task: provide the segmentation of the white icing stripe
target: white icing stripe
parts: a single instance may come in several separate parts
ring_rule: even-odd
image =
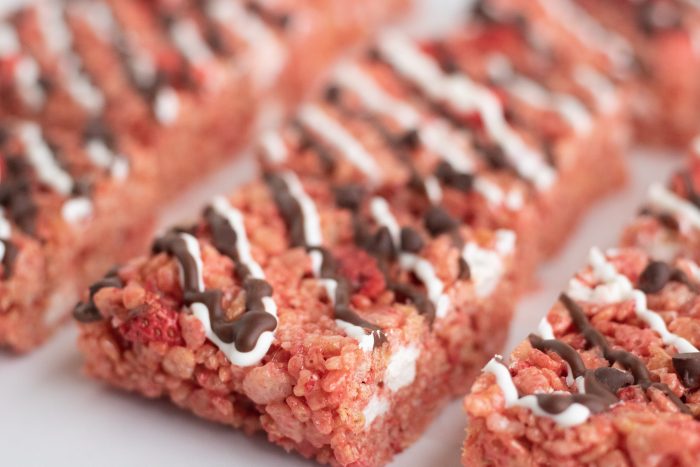
[[[598,110],[605,114],[610,114],[615,112],[619,109],[620,105],[617,91],[614,84],[605,76],[593,68],[586,65],[578,65],[574,71],[573,77],[577,84],[586,90],[591,97],[595,100]]]
[[[401,100],[395,98],[381,88],[381,87],[371,75],[362,70],[359,66],[349,63],[345,63],[336,70],[335,77],[336,81],[342,86],[356,93],[367,107],[374,112],[389,116],[395,120],[405,129],[413,129],[420,126],[422,118],[418,111],[411,105]]]
[[[213,60],[214,55],[205,42],[197,26],[192,20],[186,19],[177,19],[170,27],[169,33],[173,42],[178,49],[191,64],[198,65]]]
[[[103,110],[105,98],[101,91],[93,85],[90,78],[84,73],[81,59],[73,50],[73,37],[65,17],[65,10],[61,3],[44,2],[38,8],[39,24],[46,46],[61,59],[59,63],[60,69],[65,76],[65,82],[68,91],[74,100],[86,110],[92,113],[98,113]]]
[[[203,278],[203,264],[199,242],[193,235],[185,233],[180,233],[179,236],[185,243],[188,254],[194,261],[196,265],[197,283],[197,292],[204,292],[205,288]],[[181,282],[184,286],[184,270],[181,264],[179,264],[180,278]]]
[[[504,364],[499,361],[500,357],[496,356],[490,360],[484,368],[483,372],[492,374],[495,376],[497,384],[503,393],[506,408],[515,407],[522,407],[531,410],[535,415],[551,419],[558,425],[565,428],[579,425],[585,422],[591,415],[590,410],[584,405],[577,403],[573,403],[562,412],[557,414],[552,414],[542,409],[539,404],[535,395],[527,395],[523,397],[518,397],[518,392],[509,370]]]
[[[305,191],[297,176],[292,172],[285,172],[280,175],[285,182],[290,195],[294,198],[299,205],[302,212],[304,237],[307,247],[321,247],[323,243],[322,231],[319,214],[314,202]],[[364,328],[337,318],[336,323],[348,336],[357,340],[360,348],[367,353],[374,349],[374,335],[366,332]],[[332,304],[335,305],[335,293],[338,284],[334,279],[322,278],[321,273],[323,261],[323,254],[316,249],[308,253],[312,264],[312,272],[324,288]]]
[[[412,253],[404,252],[399,252],[399,266],[405,270],[412,271],[424,285],[426,289],[428,297],[435,309],[436,317],[441,318],[447,314],[450,304],[450,299],[444,292],[444,284],[439,278],[432,264],[426,259]],[[393,215],[387,202],[384,198],[374,197],[371,201],[370,208],[373,219],[379,225],[387,228],[392,236],[392,240],[396,248],[400,248],[400,226]]]
[[[265,131],[261,137],[260,142],[266,157],[269,162],[280,164],[289,158],[289,152],[287,146],[279,133],[275,131]]]
[[[314,201],[308,196],[297,176],[292,172],[284,172],[281,175],[287,186],[289,193],[297,202],[301,208],[303,219],[303,227],[305,242],[308,247],[319,247],[323,245],[323,240],[319,213],[316,208]]]
[[[71,196],[74,185],[72,177],[59,166],[49,146],[43,138],[40,127],[36,123],[26,122],[20,125],[18,131],[20,140],[22,141],[27,158],[32,166],[40,181],[51,188],[60,195]],[[83,197],[75,197],[65,201],[62,207],[62,218],[69,223],[74,223],[89,217],[93,210],[93,205],[90,199]]]
[[[226,198],[218,196],[211,203],[214,210],[221,216],[226,219],[236,235],[236,250],[239,261],[246,267],[253,278],[260,279],[265,279],[265,275],[263,269],[253,257],[251,252],[250,243],[245,228],[243,214],[238,210],[232,207]]]
[[[348,63],[341,66],[336,73],[336,79],[338,83],[355,93],[370,110],[394,119],[406,130],[417,129],[421,143],[430,151],[438,155],[458,172],[475,176],[473,188],[487,200],[492,205],[500,206],[505,204],[508,209],[519,210],[522,206],[522,195],[515,192],[505,194],[499,186],[478,176],[475,172],[474,155],[464,150],[462,146],[470,144],[466,141],[460,141],[462,135],[456,133],[445,120],[438,119],[428,122],[423,121],[417,110],[409,104],[393,97],[381,88],[374,78],[359,67]],[[432,194],[436,195],[437,191],[433,189]],[[268,155],[272,153],[268,149]]]
[[[382,177],[382,170],[371,155],[354,136],[351,135],[340,123],[335,120],[322,109],[316,105],[308,104],[301,108],[299,115],[300,119],[304,125],[321,136],[342,153],[347,160],[361,171],[369,179],[371,183],[376,184],[380,182]]]
[[[168,126],[174,123],[179,114],[180,108],[180,103],[177,91],[169,86],[164,86],[158,90],[153,104],[154,106],[154,113],[158,122],[163,125]]]
[[[5,59],[18,56],[17,61],[13,70],[13,79],[21,98],[28,107],[33,111],[39,111],[43,106],[46,99],[45,93],[40,83],[40,69],[38,63],[32,57],[25,55],[21,55],[21,45],[15,29],[12,25],[3,21],[0,24],[0,58]]]
[[[90,160],[95,166],[108,170],[113,178],[119,180],[123,180],[127,177],[129,169],[129,164],[127,159],[121,154],[117,154],[110,149],[105,142],[99,139],[89,139],[85,145],[85,150]]]
[[[11,236],[11,226],[9,222],[6,218],[4,214],[4,209],[0,208],[0,240],[10,240]],[[0,242],[0,262],[2,262],[4,258],[6,251],[4,242]]]
[[[556,176],[554,171],[546,162],[544,157],[526,144],[517,132],[511,128],[505,119],[501,103],[497,96],[486,87],[472,81],[463,74],[446,77],[434,59],[417,48],[415,44],[406,38],[397,34],[385,33],[378,45],[382,52],[395,69],[417,85],[431,98],[448,103],[461,112],[478,112],[489,136],[504,149],[505,156],[521,176],[529,180],[539,189],[544,190],[551,186]]]
[[[279,76],[287,60],[288,54],[286,49],[269,26],[256,15],[252,14],[238,2],[234,2],[227,0],[210,0],[206,6],[207,15],[225,27],[232,33],[242,38],[248,43],[250,58],[246,62],[253,70],[254,81],[262,87],[267,87],[273,84]]]
[[[275,331],[266,331],[261,334],[252,350],[245,352],[238,351],[234,342],[230,343],[223,342],[211,328],[209,311],[203,303],[193,303],[190,307],[193,314],[203,325],[207,338],[219,348],[233,364],[240,366],[250,366],[259,363],[267,353],[274,339]],[[211,203],[212,208],[227,221],[236,235],[236,250],[239,261],[245,265],[253,278],[264,280],[265,276],[263,269],[253,258],[250,249],[250,245],[245,227],[242,213],[231,206],[227,199],[217,196]],[[187,233],[180,236],[185,240],[190,254],[195,260],[197,266],[200,291],[204,289],[202,277],[202,266],[201,253],[197,239]],[[268,314],[277,317],[277,306],[272,297],[263,297],[262,301],[264,309]]]
[[[569,291],[570,296],[577,300],[601,303],[612,303],[630,300],[634,302],[636,316],[643,321],[655,332],[660,336],[664,344],[673,346],[680,352],[698,352],[697,348],[684,338],[669,331],[666,324],[660,315],[647,308],[646,295],[640,290],[635,289],[630,280],[624,275],[618,272],[613,264],[608,261],[603,253],[598,248],[592,248],[589,255],[589,263],[593,271],[594,277],[602,283],[591,289],[579,281],[570,282]]]
[[[679,217],[679,220],[689,223],[694,229],[700,229],[700,211],[696,206],[672,192],[661,184],[656,183],[650,186],[648,193],[648,200],[651,206]]]
[[[632,47],[625,38],[607,29],[584,9],[572,0],[538,0],[540,4],[548,14],[561,24],[563,28],[568,29],[583,46],[591,46],[600,53],[606,56],[617,70],[625,70],[632,64],[633,54]]]
[[[485,249],[473,242],[469,242],[464,245],[461,255],[464,260],[468,265],[476,296],[479,297],[485,297],[491,295],[502,278],[505,271],[504,256],[511,254],[514,247],[515,240],[515,236],[514,232],[506,230],[498,230],[497,235],[496,250]]]
[[[40,181],[53,189],[60,194],[66,196],[70,195],[73,185],[73,181],[69,174],[62,170],[57,163],[50,148],[43,138],[41,130],[37,124],[28,122],[21,125],[19,129],[19,136],[24,146],[29,161],[35,170]]]
[[[499,86],[503,86],[505,90],[518,99],[535,108],[557,112],[577,133],[588,133],[592,127],[592,118],[581,102],[575,96],[568,94],[551,92],[536,82],[516,72],[507,57],[497,54],[490,57],[488,62],[489,76],[496,81]]]

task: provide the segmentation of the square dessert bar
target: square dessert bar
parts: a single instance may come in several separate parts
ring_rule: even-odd
[[[26,351],[42,342],[56,326],[67,318],[84,288],[117,261],[125,259],[141,251],[145,247],[143,238],[149,232],[157,188],[153,183],[157,172],[155,160],[144,153],[140,145],[111,132],[96,119],[81,133],[45,127],[30,121],[7,122],[0,127],[0,346],[19,351]]]
[[[231,158],[231,153],[247,143],[255,126],[279,113],[302,96],[341,51],[369,36],[379,24],[404,10],[405,0],[378,2],[315,2],[296,0],[267,2],[224,0],[143,1],[139,0],[53,0],[30,5],[1,20],[0,65],[4,71],[0,86],[1,114],[40,119],[46,123],[72,128],[98,116],[119,132],[128,132],[159,155],[162,197],[166,198]]]
[[[441,203],[442,209],[464,224],[493,229],[506,228],[516,232],[520,247],[519,275],[530,279],[536,263],[558,250],[579,217],[594,200],[620,185],[626,177],[622,152],[627,143],[628,129],[624,117],[623,96],[617,94],[614,84],[591,69],[587,69],[595,84],[578,82],[565,70],[556,69],[540,51],[521,39],[519,30],[509,25],[480,25],[470,25],[442,41],[414,42],[395,33],[385,33],[367,55],[339,66],[322,96],[306,103],[289,125],[264,135],[259,149],[263,166],[274,169],[291,168],[297,172],[342,183],[358,183],[378,188],[404,186],[422,195],[424,203]],[[436,217],[436,209],[427,212]]]
[[[696,465],[700,452],[700,407],[697,390],[700,386],[700,327],[697,312],[700,279],[697,262],[679,257],[668,262],[657,260],[639,248],[622,248],[604,253],[596,248],[591,251],[589,264],[570,281],[568,289],[543,320],[535,333],[513,351],[509,363],[497,355],[488,363],[465,401],[465,408],[470,418],[463,455],[463,465]]]
[[[620,244],[625,246],[642,248],[657,260],[671,261],[679,257],[685,257],[700,263],[700,194],[700,160],[695,148],[682,166],[666,184],[656,183],[649,187],[646,201],[636,217],[631,221],[622,233]]]
[[[170,230],[154,241],[152,254],[127,263],[91,288],[89,296],[73,313],[80,324],[79,347],[86,359],[86,373],[109,384],[150,397],[163,397],[201,417],[252,432],[264,429],[270,441],[320,462],[338,465],[381,465],[416,440],[441,407],[475,378],[474,372],[504,340],[515,296],[512,272],[516,239],[513,231],[473,229],[446,215],[450,227],[436,232],[425,224],[423,212],[431,208],[403,187],[373,191],[360,186],[282,170],[267,172],[264,179],[247,185],[228,197],[216,198],[193,226]]]
[[[637,123],[637,135],[643,142],[684,147],[697,133],[697,105],[700,100],[700,86],[695,78],[700,70],[700,8],[697,2],[681,0],[657,0],[651,1],[563,0],[559,1],[539,0],[486,0],[477,2],[477,11],[481,16],[501,21],[516,21],[534,41],[550,51],[557,61],[574,65],[583,61],[593,62],[597,69],[616,78],[633,94],[631,110]]]

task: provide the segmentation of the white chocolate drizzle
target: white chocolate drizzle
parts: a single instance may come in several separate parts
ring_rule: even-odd
[[[4,209],[0,207],[0,264],[4,259],[6,252],[5,241],[9,241],[11,237],[12,232],[10,223],[5,216]]]
[[[496,81],[499,86],[503,86],[505,90],[518,99],[530,106],[535,108],[557,112],[568,124],[572,128],[579,133],[588,133],[592,127],[592,119],[584,105],[575,96],[565,93],[551,92],[533,80],[516,72],[508,58],[500,54],[495,54],[488,58],[488,70],[490,77]]]
[[[81,58],[73,49],[73,38],[69,26],[66,21],[64,8],[60,3],[44,2],[38,8],[38,14],[41,31],[46,45],[59,59],[59,66],[64,78],[67,90],[74,100],[88,112],[94,115],[99,113],[104,109],[105,98],[101,90],[92,83],[91,79],[83,70],[83,64]]]
[[[495,248],[493,250],[484,248],[473,242],[469,242],[464,245],[461,255],[464,260],[468,265],[476,296],[481,298],[491,295],[500,281],[505,271],[504,257],[513,253],[515,245],[516,237],[514,232],[509,230],[497,230],[495,234],[496,238]]]
[[[14,57],[18,58],[13,71],[13,79],[19,95],[26,106],[33,111],[39,111],[44,105],[46,101],[46,94],[40,82],[41,72],[39,65],[34,58],[22,53],[20,41],[15,28],[10,24],[4,21],[0,21],[0,58],[4,59]]]
[[[259,337],[253,349],[244,353],[236,348],[236,341],[229,343],[223,342],[213,330],[211,326],[209,311],[204,303],[192,303],[190,308],[194,316],[201,322],[207,337],[234,365],[243,366],[250,366],[259,363],[267,353],[274,340],[275,331],[264,331]],[[210,206],[227,221],[236,235],[236,248],[238,259],[248,270],[252,278],[266,280],[263,269],[252,256],[249,241],[245,227],[243,214],[232,206],[225,197],[215,197]],[[198,282],[200,286],[200,292],[204,291],[204,287],[201,270],[202,266],[201,254],[198,242],[195,237],[188,234],[180,234],[187,244],[189,254],[193,257],[198,268]],[[265,312],[277,318],[277,305],[272,297],[267,296],[262,298],[263,307]]]
[[[565,28],[569,30],[576,39],[584,46],[590,46],[606,57],[617,71],[625,71],[631,66],[634,55],[632,47],[626,39],[604,27],[599,21],[592,16],[582,7],[572,0],[539,0],[539,3],[548,14]]]
[[[618,272],[614,265],[607,260],[605,254],[597,248],[592,248],[589,255],[589,261],[594,277],[601,283],[593,287],[588,287],[579,280],[575,280],[569,287],[569,295],[576,300],[598,303],[612,303],[630,300],[634,302],[635,313],[638,318],[643,321],[655,332],[660,336],[664,344],[675,347],[679,352],[698,352],[697,348],[684,338],[669,331],[667,325],[659,314],[647,308],[646,294],[642,290],[635,289],[630,280],[624,275]]]
[[[357,139],[353,136],[336,120],[331,117],[326,111],[315,105],[307,104],[300,110],[299,117],[302,123],[311,130],[317,133],[340,152],[347,160],[361,171],[368,179],[372,183],[376,185],[381,181],[382,175],[382,170],[374,159]]]
[[[380,50],[393,67],[402,75],[416,84],[429,97],[453,106],[457,110],[465,113],[478,112],[489,136],[502,147],[510,163],[521,176],[530,181],[540,190],[547,190],[555,180],[556,173],[546,162],[544,156],[530,147],[506,121],[501,102],[491,90],[473,81],[463,74],[448,76],[444,74],[434,59],[417,48],[415,44],[403,36],[393,33],[385,33],[379,43]]]
[[[301,210],[303,219],[303,232],[306,246],[312,248],[322,247],[323,239],[319,213],[313,200],[309,197],[297,176],[292,172],[282,172],[281,176],[287,186],[288,191],[298,204]],[[370,352],[374,349],[375,343],[374,333],[367,333],[365,329],[358,325],[336,318],[336,324],[349,336],[356,340],[363,351]],[[322,277],[323,254],[317,249],[313,249],[309,254],[312,266],[312,272],[324,288],[328,297],[333,305],[335,305],[337,283],[334,279]]]
[[[506,408],[515,407],[522,407],[531,410],[535,415],[551,419],[558,425],[564,428],[576,426],[585,422],[591,415],[591,411],[585,405],[578,403],[573,403],[566,408],[563,412],[557,414],[553,414],[543,409],[540,405],[535,395],[528,395],[520,397],[509,370],[507,366],[503,363],[501,357],[497,355],[489,361],[483,369],[483,372],[493,374],[496,379],[496,383],[502,391]],[[568,394],[565,391],[561,394]]]
[[[648,201],[651,206],[655,208],[674,215],[678,217],[680,221],[690,224],[695,229],[700,229],[700,210],[690,202],[680,197],[659,183],[656,183],[650,186],[648,193]]]
[[[427,149],[438,155],[457,172],[474,176],[473,189],[492,205],[497,206],[505,205],[510,210],[519,210],[522,206],[522,194],[516,191],[505,193],[499,186],[475,173],[476,168],[473,154],[464,148],[469,144],[459,130],[455,131],[445,119],[437,118],[426,121],[414,107],[406,102],[392,96],[382,88],[370,74],[365,72],[357,65],[345,63],[336,70],[335,77],[337,82],[357,95],[369,110],[393,119],[405,130],[416,130],[420,141]]]
[[[416,276],[424,285],[426,289],[428,298],[435,308],[435,317],[441,318],[447,315],[450,305],[450,300],[448,296],[445,292],[445,287],[442,281],[438,277],[434,267],[429,261],[415,254],[402,251],[399,254],[398,259],[399,265],[402,269],[413,272]],[[375,197],[371,199],[370,207],[371,215],[377,224],[388,229],[396,248],[400,249],[400,227],[397,221],[391,212],[388,202],[383,198],[379,197]]]
[[[232,33],[243,38],[249,46],[247,51],[248,59],[246,63],[253,71],[254,82],[261,88],[266,88],[272,85],[279,76],[283,69],[288,57],[287,51],[275,34],[259,16],[251,13],[239,3],[226,0],[210,0],[206,6],[206,12],[208,16],[226,28]]]
[[[55,158],[51,149],[44,139],[40,128],[36,123],[24,122],[19,127],[19,137],[23,144],[27,158],[34,169],[40,181],[51,188],[60,195],[68,197],[72,195],[75,183],[71,176],[60,167]],[[91,200],[82,196],[67,199],[62,206],[62,217],[69,223],[74,223],[90,216],[93,208]]]

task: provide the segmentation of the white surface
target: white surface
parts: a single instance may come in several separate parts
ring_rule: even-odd
[[[2,382],[0,409],[0,464],[10,466],[68,465],[73,466],[188,466],[201,464],[209,466],[301,466],[312,464],[267,443],[262,435],[250,438],[235,430],[202,421],[163,401],[152,401],[110,389],[87,379],[81,374],[81,359],[74,345],[76,330],[72,326],[62,331],[48,345],[23,359],[0,354]],[[634,155],[633,180],[628,188],[598,205],[579,227],[563,253],[542,270],[540,276],[542,287],[521,303],[511,329],[509,349],[537,327],[540,318],[554,301],[572,273],[584,263],[591,245],[613,245],[623,224],[632,217],[652,181],[663,180],[680,161],[641,153]],[[433,424],[417,444],[396,458],[392,466],[458,466],[466,421],[459,401],[455,401]],[[164,215],[164,223],[177,222],[195,214],[203,202],[249,177],[254,168],[249,159],[230,166],[175,203]],[[438,9],[435,2],[425,1],[415,17],[424,19],[415,29],[426,33],[426,16],[433,18],[431,29],[441,29],[457,16],[452,14],[460,0],[442,0]],[[16,0],[2,0],[1,9]]]

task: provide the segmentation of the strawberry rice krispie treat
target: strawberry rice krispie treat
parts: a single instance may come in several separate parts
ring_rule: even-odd
[[[681,168],[671,178],[667,184],[656,183],[649,187],[646,201],[636,217],[625,229],[621,237],[621,245],[643,248],[652,258],[663,261],[671,261],[680,257],[686,257],[696,262],[700,261],[700,160],[695,148]]]
[[[51,124],[73,128],[96,116],[108,122],[117,132],[127,131],[159,156],[162,195],[166,198],[231,158],[231,154],[249,141],[250,134],[257,124],[274,116],[298,100],[342,51],[366,38],[383,22],[404,10],[406,0],[375,2],[321,2],[302,0],[282,0],[270,2],[227,0],[187,0],[165,1],[119,0],[59,0],[34,3],[0,20],[0,114],[36,118]]]
[[[684,147],[697,133],[697,107],[700,100],[700,86],[695,78],[700,70],[700,4],[689,0],[624,0],[618,1],[596,0],[482,0],[476,3],[478,15],[518,24],[534,42],[547,51],[560,65],[577,67],[581,63],[591,63],[597,71],[612,77],[629,91],[631,110],[635,117],[638,137],[644,142]]]
[[[471,229],[446,213],[406,195],[406,187],[379,190],[281,170],[267,172],[264,179],[245,186],[231,196],[215,198],[194,225],[170,230],[154,241],[152,255],[133,260],[95,284],[74,314],[80,325],[79,347],[85,356],[87,373],[112,385],[153,398],[163,397],[203,418],[252,432],[264,430],[271,442],[323,463],[338,465],[382,465],[417,439],[438,411],[452,396],[463,392],[487,357],[503,344],[516,293],[512,275],[516,237],[510,230]]]
[[[470,26],[444,40],[419,43],[395,33],[385,33],[367,56],[340,64],[322,96],[305,104],[289,125],[264,135],[259,148],[263,166],[274,169],[287,168],[315,177],[385,189],[407,186],[410,191],[401,195],[407,198],[422,198],[424,204],[438,205],[461,223],[493,229],[504,228],[516,231],[521,246],[518,270],[523,277],[530,278],[537,263],[558,250],[579,217],[594,200],[623,183],[625,171],[622,153],[627,144],[628,131],[621,102],[612,83],[599,76],[610,100],[602,107],[598,105],[598,88],[583,86],[566,73],[551,67],[538,50],[519,40],[518,32],[509,26]]]
[[[55,128],[46,128],[31,121],[13,121],[0,126],[0,347],[9,347],[17,351],[26,351],[41,343],[66,318],[85,287],[112,265],[141,251],[150,228],[152,211],[157,189],[153,183],[157,168],[153,160],[145,157],[142,148],[127,138],[116,136],[102,121],[94,120],[77,134]]]
[[[696,465],[700,452],[700,407],[697,390],[700,386],[700,324],[697,313],[700,279],[697,262],[682,258],[667,261],[656,260],[640,249],[624,248],[606,252],[591,250],[589,264],[570,281],[568,289],[540,324],[537,331],[514,350],[508,362],[497,355],[486,366],[465,401],[465,408],[470,418],[463,455],[464,465]]]

